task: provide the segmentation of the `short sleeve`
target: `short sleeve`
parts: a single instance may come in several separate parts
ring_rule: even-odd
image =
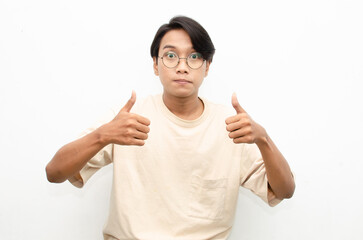
[[[102,149],[94,156],[90,159],[87,163],[80,171],[80,176],[74,176],[68,179],[71,184],[79,188],[82,188],[86,182],[90,179],[90,177],[103,167],[113,162],[113,150],[114,146],[113,144],[109,144]],[[104,124],[112,120],[116,115],[114,110],[110,110],[96,122],[90,127],[83,131],[79,136],[80,138],[92,132]]]
[[[268,204],[272,207],[276,205],[281,202],[281,199],[278,199],[272,191],[269,186],[265,167],[263,159],[259,150],[256,144],[244,144],[242,152],[242,155],[240,167],[240,185],[250,190]]]

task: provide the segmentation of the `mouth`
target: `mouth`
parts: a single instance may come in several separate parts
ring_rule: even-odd
[[[185,79],[175,79],[177,80],[172,80],[175,82],[179,84],[186,84],[191,83],[193,82]]]

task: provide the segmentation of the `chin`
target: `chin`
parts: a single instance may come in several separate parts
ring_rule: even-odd
[[[164,93],[168,94],[167,95],[179,98],[186,98],[194,95],[195,93],[196,92],[185,89],[180,89],[176,91],[165,91],[164,89]]]

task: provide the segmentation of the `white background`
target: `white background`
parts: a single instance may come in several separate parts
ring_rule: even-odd
[[[363,121],[362,96],[363,64],[363,1],[324,0],[287,1],[126,1],[12,1],[0,0],[0,141],[1,157],[0,180],[0,239],[67,239],[84,240],[101,239],[103,225],[107,215],[111,178],[111,166],[102,169],[80,190],[67,183],[53,185],[46,180],[45,167],[59,148],[76,136],[110,107],[124,104],[134,88],[138,98],[163,91],[158,79],[153,73],[149,48],[157,28],[175,15],[181,14],[194,18],[207,29],[215,45],[217,51],[209,73],[199,94],[217,103],[230,104],[231,93],[236,92],[241,104],[254,119],[265,127],[288,161],[296,176],[296,195],[272,209],[251,193],[241,189],[231,240],[248,239],[303,239],[363,239],[363,206],[362,167]]]

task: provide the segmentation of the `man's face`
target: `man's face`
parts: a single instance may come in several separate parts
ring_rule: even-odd
[[[159,58],[154,58],[154,71],[156,75],[160,77],[161,82],[164,88],[164,93],[168,96],[185,98],[188,97],[198,96],[198,90],[203,81],[204,77],[206,77],[208,73],[210,62],[204,61],[201,67],[197,69],[193,69],[189,67],[185,59],[181,59],[178,65],[173,68],[169,68],[164,65],[161,58],[165,53],[170,52],[176,53],[181,58],[187,58],[191,53],[195,53],[190,37],[184,30],[180,29],[171,30],[165,34],[161,41],[159,51]]]

